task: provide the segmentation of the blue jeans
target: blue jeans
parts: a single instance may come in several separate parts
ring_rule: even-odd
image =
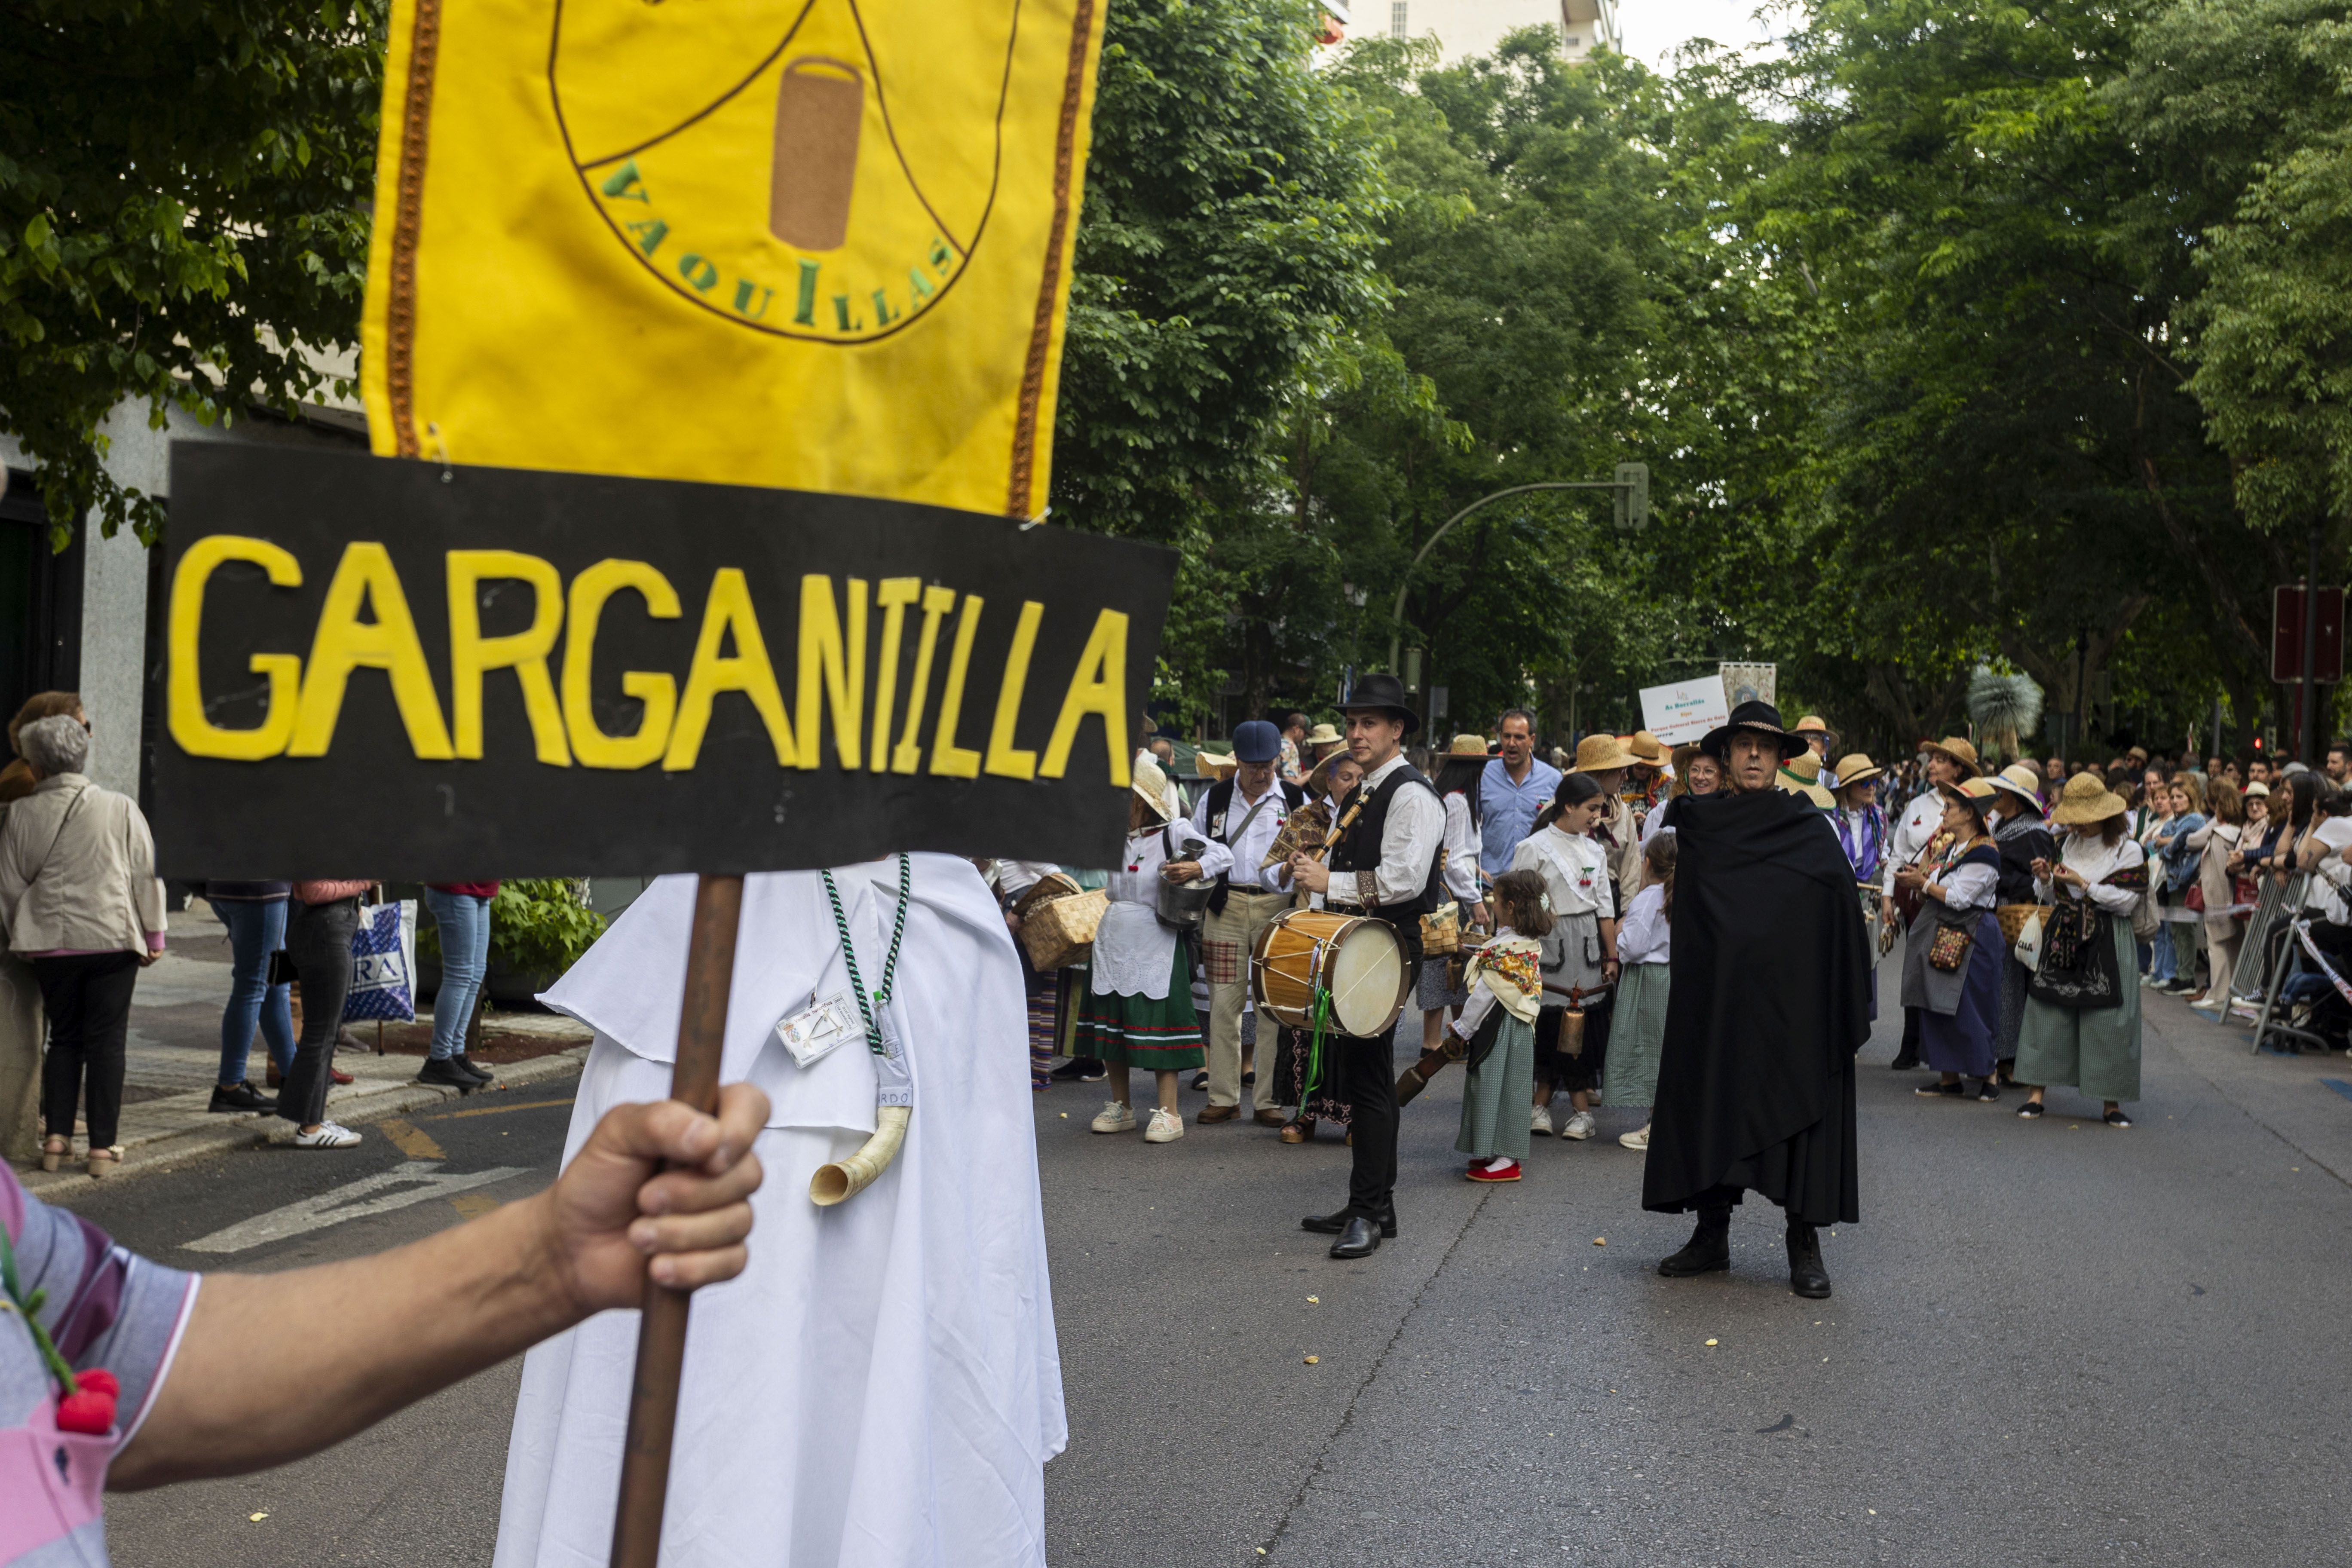
[[[487,972],[487,952],[490,931],[489,900],[476,895],[446,892],[427,886],[421,894],[437,924],[442,958],[441,982],[433,1006],[434,1032],[429,1055],[436,1059],[445,1059],[463,1053],[467,1028]]]
[[[2151,966],[2148,973],[2151,980],[2158,984],[2176,979],[2176,956],[2171,937],[2172,924],[2167,921],[2160,924],[2151,941]]]
[[[268,955],[284,945],[288,905],[284,900],[264,901],[224,899],[208,902],[228,931],[233,958],[232,991],[222,1019],[222,1046],[218,1084],[231,1087],[247,1079],[249,1048],[258,1024],[270,1059],[283,1074],[290,1065],[294,1048],[289,984],[268,985]]]

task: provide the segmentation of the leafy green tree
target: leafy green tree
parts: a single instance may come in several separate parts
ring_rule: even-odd
[[[157,427],[173,404],[207,423],[230,418],[256,401],[288,411],[339,379],[329,366],[356,338],[367,245],[386,10],[379,0],[20,0],[0,10],[0,423],[40,466],[39,487],[59,546],[87,512],[110,535],[126,522],[151,540],[161,524],[159,499],[121,488],[100,466],[108,444],[99,426],[119,403],[144,401]]]

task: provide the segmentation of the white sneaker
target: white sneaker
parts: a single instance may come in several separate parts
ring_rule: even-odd
[[[2222,1011],[2225,1005],[2225,1000],[2217,994],[2205,999],[2189,1004],[2192,1009],[2218,1014]]]
[[[1155,1107],[1144,1135],[1144,1142],[1154,1143],[1172,1142],[1184,1135],[1184,1124],[1181,1116]],[[1128,1124],[1134,1124],[1130,1114]]]
[[[296,1147],[310,1149],[340,1149],[356,1146],[362,1141],[361,1134],[331,1121],[320,1123],[315,1131],[299,1132],[293,1142]]]
[[[1578,1111],[1570,1116],[1562,1130],[1560,1135],[1570,1139],[1582,1141],[1592,1137],[1596,1130],[1596,1119],[1588,1111]]]
[[[1645,1123],[1641,1129],[1621,1135],[1619,1142],[1622,1147],[1633,1150],[1644,1151],[1649,1147],[1651,1127]]]
[[[1097,1133],[1115,1133],[1132,1131],[1137,1122],[1130,1106],[1111,1100],[1091,1121],[1091,1130]]]
[[[1549,1108],[1544,1106],[1536,1106],[1532,1108],[1529,1126],[1531,1134],[1554,1135],[1555,1129]]]

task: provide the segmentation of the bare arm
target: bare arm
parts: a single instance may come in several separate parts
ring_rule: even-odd
[[[387,1253],[282,1274],[206,1276],[173,1363],[144,1425],[112,1463],[108,1484],[122,1490],[268,1468],[331,1446],[401,1408],[607,1308],[637,1306],[647,1270],[663,1285],[688,1289],[732,1278],[743,1268],[760,1167],[750,1148],[767,1115],[767,1098],[750,1084],[726,1087],[717,1119],[673,1100],[618,1107],[606,1115],[552,1187],[470,1223]],[[288,1326],[269,1358],[251,1357],[248,1327],[258,1321]]]

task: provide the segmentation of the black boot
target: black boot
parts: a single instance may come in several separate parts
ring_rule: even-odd
[[[1792,1219],[1788,1225],[1786,1237],[1792,1292],[1808,1300],[1828,1299],[1832,1293],[1831,1283],[1823,1264],[1816,1226]]]
[[[1660,1262],[1657,1271],[1664,1277],[1681,1278],[1729,1268],[1729,1255],[1727,1236],[1731,1212],[1728,1206],[1700,1208],[1696,1228],[1686,1247]]]

